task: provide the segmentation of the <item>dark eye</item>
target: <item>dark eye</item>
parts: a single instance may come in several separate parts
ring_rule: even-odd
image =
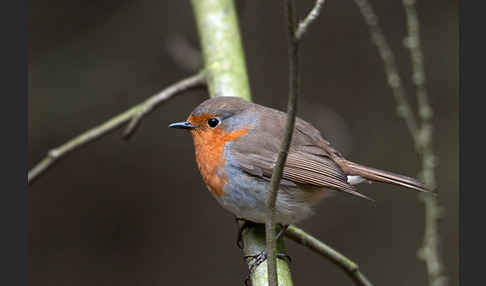
[[[213,128],[217,126],[219,124],[219,120],[216,118],[210,118],[208,121],[208,125]]]

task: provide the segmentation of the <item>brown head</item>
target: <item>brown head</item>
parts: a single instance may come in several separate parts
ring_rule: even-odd
[[[245,128],[241,123],[245,125],[247,112],[254,104],[236,97],[222,97],[211,98],[203,102],[194,109],[189,116],[186,121],[170,124],[169,127],[189,130],[196,137],[209,137],[217,139],[223,139],[229,133]]]

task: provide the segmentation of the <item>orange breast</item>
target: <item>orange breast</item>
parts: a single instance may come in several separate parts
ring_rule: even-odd
[[[224,192],[224,185],[228,180],[228,179],[224,171],[225,158],[223,158],[224,145],[228,142],[236,139],[244,135],[249,131],[249,127],[231,132],[224,132],[221,127],[218,127],[213,129],[199,128],[192,131],[197,163],[204,182],[215,196],[221,196]]]

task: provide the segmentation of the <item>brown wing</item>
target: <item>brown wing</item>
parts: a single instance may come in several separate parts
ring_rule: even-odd
[[[363,198],[369,198],[357,192],[355,187],[348,184],[346,175],[340,167],[333,161],[331,155],[340,154],[330,147],[328,142],[323,138],[318,130],[304,120],[297,118],[290,148],[284,169],[281,185],[294,186],[301,185],[304,191],[316,190],[326,188],[342,191]],[[280,147],[281,141],[284,135],[286,114],[280,111],[257,105],[253,105],[260,115],[258,119],[258,125],[245,136],[234,142],[233,155],[237,157],[240,166],[246,173],[266,180],[270,180]]]
[[[289,152],[284,168],[281,183],[284,186],[291,186],[304,185],[303,191],[317,190],[322,188],[326,188],[345,192],[362,198],[371,199],[357,192],[355,187],[347,183],[347,177],[342,171],[337,164],[327,157],[323,157],[310,154],[299,151]],[[248,174],[270,181],[276,160],[276,156],[266,156],[259,154],[239,154],[240,168]],[[305,188],[306,185],[315,188]]]
[[[347,160],[324,139],[319,131],[306,121],[297,118],[290,148],[283,174],[282,185],[302,187],[302,191],[310,191],[323,188],[327,188],[342,191],[363,198],[370,199],[357,192],[355,187],[347,183],[347,175],[356,175],[370,181],[375,181],[397,185],[420,191],[426,191],[423,183],[415,179],[393,173],[364,166]],[[250,121],[254,123],[255,114],[258,114],[257,123],[248,134],[235,141],[232,147],[233,153],[239,160],[240,166],[246,173],[266,180],[270,180],[284,134],[286,118],[286,114],[277,110],[254,104],[250,104],[245,112],[240,113],[238,122]]]

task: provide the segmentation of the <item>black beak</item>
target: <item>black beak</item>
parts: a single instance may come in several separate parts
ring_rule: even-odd
[[[185,121],[186,122],[181,122],[173,123],[169,125],[170,128],[187,129],[191,130],[196,128],[197,127],[193,125],[189,122]]]

